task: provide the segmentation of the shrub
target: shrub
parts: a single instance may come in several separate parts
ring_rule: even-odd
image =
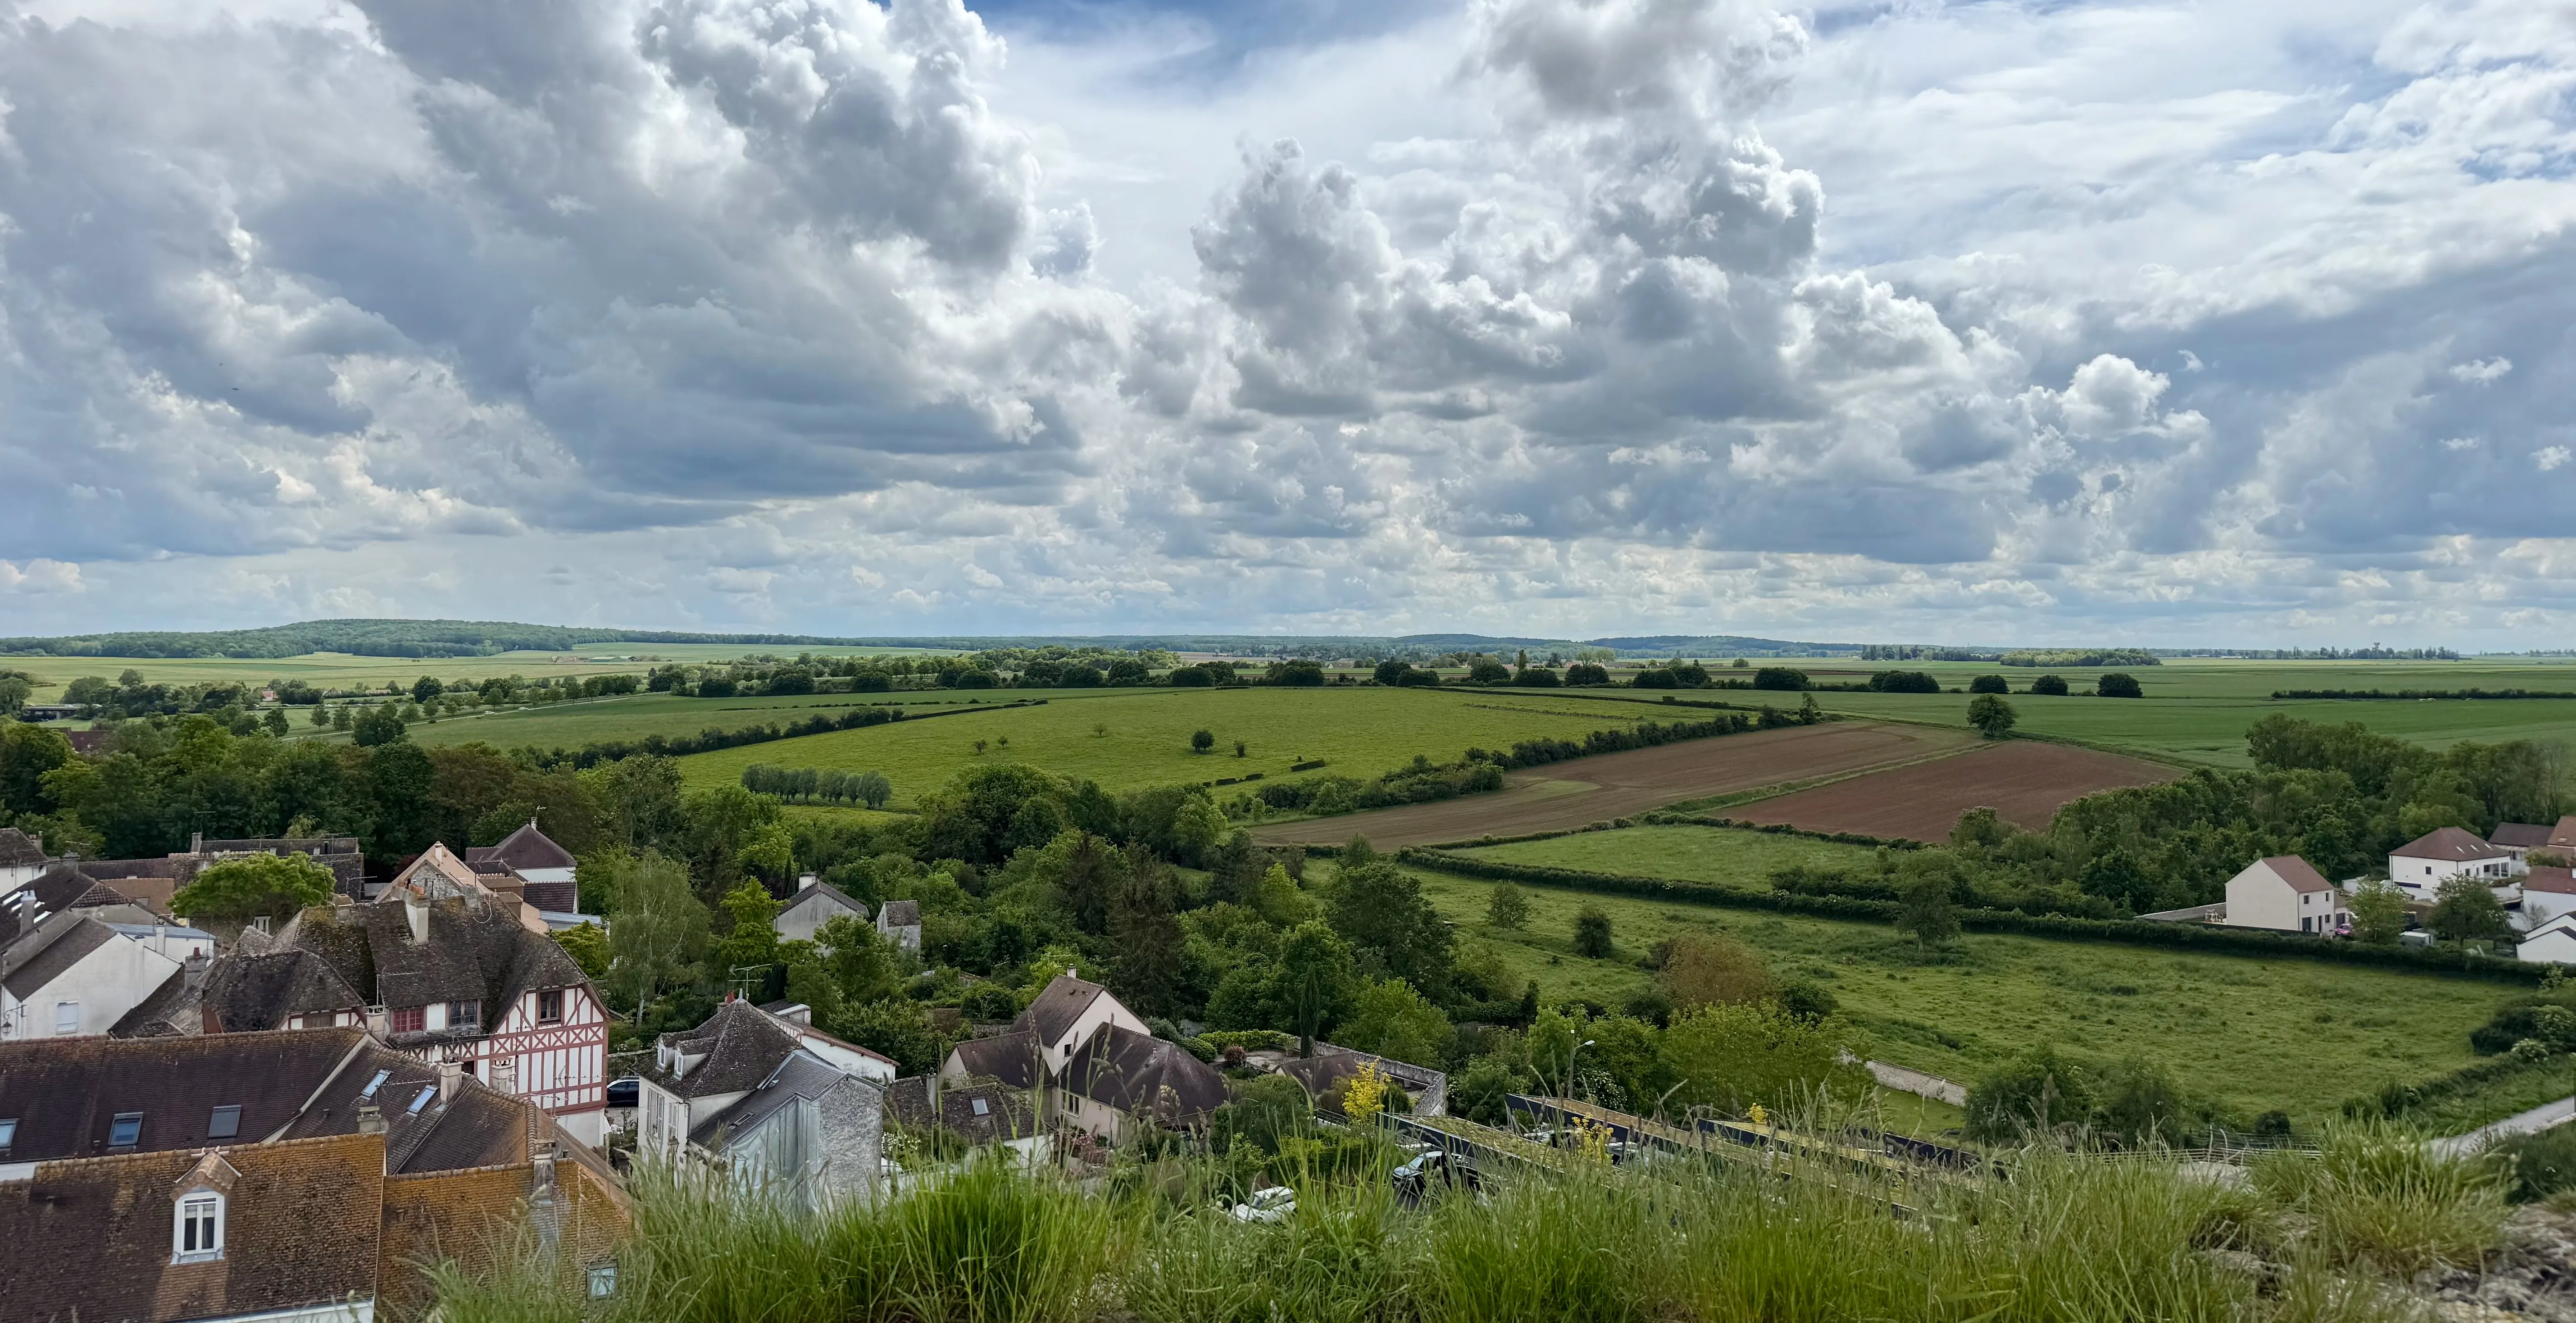
[[[1607,669],[1595,663],[1577,662],[1566,667],[1564,683],[1569,686],[1596,686],[1609,684],[1610,678]]]
[[[1210,730],[1201,729],[1194,732],[1190,738],[1191,749],[1196,753],[1204,754],[1214,747],[1215,737]]]
[[[1867,683],[1870,691],[1892,693],[1939,693],[1941,688],[1936,678],[1928,673],[1916,671],[1886,671],[1872,674]]]
[[[2255,1187],[2285,1206],[2313,1218],[2312,1241],[2331,1263],[2366,1264],[2403,1279],[2430,1268],[2475,1266],[2497,1243],[2507,1206],[2500,1164],[2482,1156],[2452,1156],[2435,1149],[2413,1130],[2378,1119],[2330,1122],[2322,1133],[2317,1158],[2277,1154],[2255,1163],[2251,1171]]]
[[[1613,950],[1611,921],[1606,912],[1596,905],[1587,904],[1579,911],[1574,923],[1573,947],[1576,954],[1590,958],[1608,958]]]
[[[1771,971],[1759,952],[1740,940],[1722,933],[1693,933],[1676,937],[1664,945],[1658,985],[1674,1005],[1685,1012],[1712,1005],[1755,1002],[1770,994],[1774,986]]]
[[[1528,903],[1525,895],[1519,887],[1506,880],[1497,883],[1492,890],[1488,911],[1488,920],[1493,926],[1508,929],[1518,929],[1526,925],[1528,917]]]
[[[2092,1116],[2095,1089],[2088,1074],[2047,1047],[2040,1047],[1972,1083],[1965,1104],[1967,1135],[1984,1142],[2013,1143],[2035,1133],[2048,1133],[2079,1125]]]
[[[1515,674],[1512,681],[1515,685],[1527,687],[1559,687],[1561,683],[1559,675],[1553,670],[1543,667],[1524,667]]]
[[[2111,673],[2100,676],[2096,683],[2095,696],[2114,698],[2143,698],[2143,688],[2136,679],[2124,673]]]
[[[1512,677],[1511,669],[1490,658],[1479,658],[1470,665],[1467,678],[1472,682],[1482,684],[1496,684],[1508,682]]]
[[[2057,675],[2040,675],[2032,680],[2028,690],[2030,694],[2048,696],[2064,696],[2068,694],[2069,688],[2065,680]]]
[[[1809,677],[1804,671],[1792,668],[1775,666],[1758,668],[1752,678],[1751,687],[1758,690],[1803,691],[1809,687]]]
[[[1268,681],[1271,685],[1293,687],[1315,687],[1325,685],[1326,679],[1320,665],[1312,660],[1295,659],[1273,664],[1268,673]]]
[[[2513,1136],[2497,1146],[2496,1155],[2510,1166],[2511,1175],[2510,1195],[2516,1202],[2533,1202],[2576,1187],[2576,1126],[2562,1125],[2535,1133]]]
[[[1997,675],[1987,675],[1974,678],[1969,685],[1969,693],[1974,694],[2005,694],[2009,692],[2009,685],[2004,677]]]

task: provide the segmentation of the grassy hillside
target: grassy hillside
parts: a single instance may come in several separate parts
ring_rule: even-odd
[[[896,804],[910,804],[974,762],[1007,759],[1118,788],[1246,776],[1284,777],[1293,763],[1323,758],[1330,772],[1366,779],[1421,756],[1452,761],[1473,745],[1490,749],[1541,736],[1569,738],[1643,719],[1672,719],[1672,711],[1566,702],[1543,695],[1373,688],[1083,691],[1086,697],[1034,707],[881,726],[735,748],[681,760],[692,786],[734,781],[748,764],[882,771],[893,780]],[[1206,756],[1191,752],[1190,737],[1199,728],[1213,732],[1217,749]],[[1246,741],[1247,757],[1233,756],[1234,741]]]
[[[1463,850],[1459,854],[1513,863],[1695,881],[1754,891],[1769,891],[1768,878],[1773,870],[1794,865],[1833,868],[1862,868],[1872,864],[1874,849],[1764,832],[1689,826],[1642,826]]]
[[[2188,1090],[2244,1118],[2278,1107],[2306,1125],[2323,1121],[2348,1097],[2446,1072],[2474,1060],[2466,1038],[2512,990],[2496,985],[2400,971],[1980,934],[1963,937],[1951,959],[1923,958],[1911,942],[1884,925],[1711,909],[1527,886],[1532,922],[1521,932],[1494,930],[1484,922],[1491,883],[1422,872],[1427,896],[1468,941],[1491,943],[1518,977],[1536,978],[1545,997],[1580,996],[1616,1008],[1653,979],[1636,961],[1660,939],[1690,931],[1727,931],[1764,951],[1781,977],[1815,979],[1837,997],[1844,1013],[1872,1035],[1880,1058],[1967,1082],[2037,1043],[2093,1058],[2139,1057],[2169,1066]],[[1571,952],[1572,919],[1584,904],[1599,904],[1612,918],[1617,959],[1593,961]]]

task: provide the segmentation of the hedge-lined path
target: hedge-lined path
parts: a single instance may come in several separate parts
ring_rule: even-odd
[[[1575,828],[1649,811],[1675,802],[1721,796],[1960,754],[1978,743],[1974,733],[1931,726],[1862,722],[1829,722],[1589,757],[1507,774],[1504,791],[1444,801],[1294,821],[1255,828],[1254,835],[1263,845],[1336,844],[1363,835],[1379,850]]]

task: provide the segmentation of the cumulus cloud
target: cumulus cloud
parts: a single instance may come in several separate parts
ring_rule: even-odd
[[[846,628],[917,627],[1677,628],[1982,638],[2420,618],[2428,628],[2500,628],[2459,601],[2559,610],[2547,583],[2575,431],[2563,304],[2576,279],[2576,32],[2552,9],[2493,1],[2377,11],[2363,40],[2344,10],[1904,9],[1808,22],[1758,0],[1484,0],[1346,40],[1445,52],[1439,114],[1385,120],[1192,89],[1212,117],[1262,104],[1202,207],[1140,213],[1082,123],[1020,121],[994,108],[1015,75],[1010,45],[957,0],[485,0],[443,8],[326,0],[261,16],[58,2],[0,21],[0,463],[0,591],[249,610],[451,610],[499,584],[526,614]],[[1103,252],[1166,246],[1186,281],[1111,279]],[[1112,64],[1117,39],[1045,30],[1014,42],[1093,43]],[[383,577],[427,561],[452,579]]]

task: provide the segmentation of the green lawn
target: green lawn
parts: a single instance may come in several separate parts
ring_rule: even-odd
[[[1503,862],[1705,882],[1736,889],[1767,892],[1772,871],[1794,865],[1849,869],[1866,868],[1874,862],[1874,849],[1772,833],[1692,826],[1639,826],[1462,850],[1456,853]]]
[[[1570,703],[1541,694],[1352,687],[1312,689],[1159,689],[1071,691],[1088,697],[1033,707],[886,725],[735,748],[682,759],[684,774],[695,787],[734,781],[751,764],[883,772],[894,782],[895,803],[908,806],[978,761],[1014,760],[1118,790],[1148,785],[1208,781],[1260,772],[1267,778],[1287,777],[1293,763],[1323,758],[1329,772],[1366,779],[1407,763],[1418,753],[1441,763],[1457,759],[1470,747],[1498,748],[1535,737],[1579,738],[1590,731],[1676,715],[1623,705]],[[1207,728],[1218,741],[1210,755],[1192,753],[1190,735]],[[1246,757],[1232,753],[1237,739],[1247,743]]]
[[[592,742],[640,739],[648,735],[695,735],[709,728],[730,730],[773,723],[786,724],[814,715],[840,715],[860,706],[892,704],[927,710],[1012,702],[1018,695],[926,690],[887,693],[705,699],[653,694],[571,701],[445,718],[410,728],[414,741],[425,744],[452,744],[479,741],[509,749],[523,745],[575,749]],[[1110,691],[1067,691],[1082,695]]]
[[[1615,1008],[1652,981],[1636,960],[1663,937],[1691,931],[1727,931],[1766,952],[1781,977],[1815,979],[1833,992],[1846,1015],[1870,1035],[1875,1057],[1968,1082],[2032,1044],[2047,1043],[2095,1059],[2137,1056],[2172,1068],[2186,1089],[2244,1120],[2276,1107],[2309,1126],[2386,1082],[2423,1080],[2472,1061],[2467,1036],[2512,989],[2418,973],[1986,934],[1967,935],[1948,961],[1924,962],[1910,942],[1883,925],[1714,909],[1527,886],[1532,922],[1519,933],[1491,929],[1484,921],[1492,883],[1420,872],[1429,899],[1469,942],[1490,942],[1518,977],[1536,978],[1546,997],[1583,997]],[[1619,959],[1594,961],[1571,953],[1573,916],[1587,902],[1611,914]]]

